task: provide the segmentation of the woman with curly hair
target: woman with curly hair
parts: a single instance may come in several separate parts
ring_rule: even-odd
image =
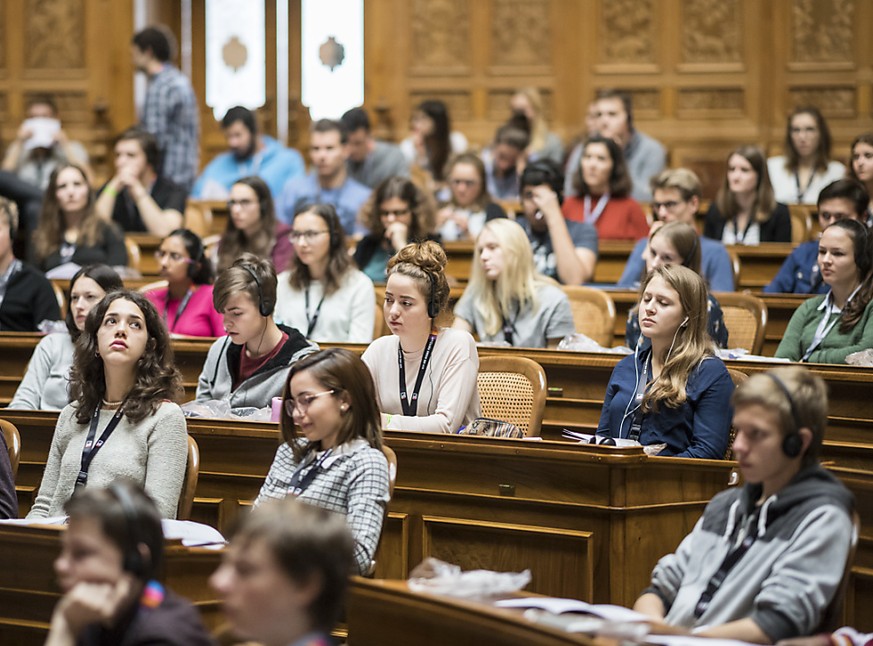
[[[244,253],[251,253],[261,258],[270,258],[278,273],[286,269],[293,255],[293,248],[288,238],[289,226],[277,220],[273,197],[267,184],[259,177],[252,176],[239,179],[232,187],[228,204],[229,216],[225,230],[219,242],[217,253],[217,269],[219,273],[229,267]]]
[[[125,477],[140,484],[154,500],[163,518],[175,518],[187,460],[187,434],[184,414],[174,401],[181,392],[181,377],[173,362],[173,353],[166,328],[151,302],[136,292],[121,290],[108,294],[88,315],[83,331],[76,343],[70,386],[70,403],[60,412],[39,492],[28,518],[44,518],[63,514],[64,505],[78,486],[107,486],[118,477]]]
[[[454,433],[479,415],[480,406],[476,387],[479,363],[478,354],[473,338],[468,331],[449,328],[438,328],[435,321],[446,308],[450,291],[444,270],[448,259],[441,246],[431,241],[409,244],[389,261],[383,313],[392,334],[375,340],[362,355],[373,377],[380,406],[382,429],[418,431],[436,433]]]
[[[82,168],[71,163],[59,166],[52,172],[45,194],[37,228],[33,234],[32,243],[29,248],[29,261],[43,271],[48,271],[65,264],[72,263],[79,266],[98,263],[113,266],[126,266],[128,261],[122,234],[114,224],[103,221],[94,210],[94,193]]]
[[[386,279],[386,266],[390,258],[411,242],[433,239],[436,223],[435,205],[425,192],[407,178],[397,176],[386,179],[378,186],[360,212],[359,220],[371,232],[358,243],[354,255],[355,264],[375,283],[384,284]]]
[[[345,233],[334,206],[329,204],[303,205],[295,215],[290,236],[295,246],[295,256],[289,269],[278,276],[277,302],[274,321],[298,329],[308,338],[318,342],[368,343],[372,341],[375,317],[373,284],[371,279],[355,268],[347,250]]]

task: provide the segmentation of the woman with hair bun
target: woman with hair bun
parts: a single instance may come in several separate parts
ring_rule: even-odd
[[[295,254],[289,269],[278,276],[277,304],[274,319],[277,323],[298,329],[309,339],[320,342],[369,343],[373,337],[375,317],[373,283],[367,276],[356,268],[348,253],[345,233],[334,206],[329,204],[305,205],[295,213],[290,236],[295,248]]]
[[[449,287],[444,271],[447,261],[446,253],[437,243],[428,241],[407,245],[389,261],[384,308],[384,317],[393,335],[376,339],[363,354],[362,358],[372,373],[381,410],[383,429],[406,430],[439,433],[454,433],[478,416],[480,411],[477,384],[479,360],[473,337],[467,331],[437,327],[436,320],[447,307]]]
[[[42,339],[36,347],[19,386],[8,408],[13,409],[44,410],[60,410],[70,402],[68,391],[75,343],[84,329],[88,313],[108,292],[123,289],[123,283],[116,271],[106,265],[87,265],[79,270],[70,281],[69,295],[69,306],[65,322],[67,331],[49,334]]]
[[[221,315],[213,308],[213,268],[206,256],[204,246],[199,236],[187,229],[175,229],[164,239],[155,255],[160,265],[160,274],[168,283],[167,287],[150,290],[144,294],[155,306],[159,314],[164,319],[171,334],[201,337],[217,337],[225,334]]]
[[[607,387],[597,434],[610,437],[635,440],[644,445],[665,445],[658,454],[664,456],[723,459],[728,445],[731,416],[730,400],[734,387],[725,365],[714,353],[714,346],[707,330],[707,290],[703,279],[691,269],[677,264],[656,267],[644,278],[638,307],[642,334],[650,343],[637,345],[635,352],[621,360],[614,369]]]
[[[89,312],[81,337],[76,342],[70,389],[70,402],[59,415],[40,488],[28,519],[61,516],[65,504],[76,488],[108,485],[118,477],[125,477],[141,485],[154,500],[163,518],[175,518],[187,460],[187,431],[183,413],[174,401],[181,393],[181,377],[173,362],[173,352],[166,328],[151,302],[138,293],[120,289],[109,294]]]
[[[823,282],[831,288],[827,294],[808,299],[796,309],[774,356],[795,361],[819,363],[844,363],[849,354],[873,347],[873,245],[873,233],[862,223],[852,219],[841,219],[828,226],[823,232],[819,241],[818,262]]]

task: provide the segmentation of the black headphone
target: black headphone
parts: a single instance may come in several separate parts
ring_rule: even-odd
[[[783,452],[787,457],[794,458],[800,455],[803,447],[803,441],[801,436],[798,431],[800,427],[799,415],[795,403],[794,399],[785,383],[777,376],[769,372],[765,372],[764,374],[772,380],[783,393],[789,404],[794,424],[794,429],[783,438],[782,447]]]
[[[437,288],[436,280],[432,272],[427,271],[423,272],[428,276],[430,283],[430,292],[427,307],[427,313],[429,318],[433,320],[438,316],[439,311],[436,292]]]
[[[142,554],[139,550],[139,545],[146,542],[139,537],[138,524],[138,513],[133,500],[130,495],[120,483],[114,482],[108,486],[108,490],[117,500],[122,510],[125,520],[130,546],[123,554],[123,569],[141,578],[145,575],[146,565]]]
[[[239,266],[241,267],[251,275],[256,284],[258,295],[258,307],[260,315],[264,317],[269,317],[272,313],[274,304],[264,299],[261,283],[254,269],[248,264],[240,264]]]
[[[195,242],[195,253],[191,255],[187,270],[187,276],[193,280],[201,269],[204,261],[204,248],[199,236],[191,236],[191,240]]]

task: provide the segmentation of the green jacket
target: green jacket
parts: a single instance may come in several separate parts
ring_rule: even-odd
[[[873,347],[873,300],[866,307],[862,316],[854,328],[846,334],[840,332],[840,322],[835,324],[809,358],[811,363],[844,363],[849,354]],[[817,328],[826,311],[823,304],[827,295],[822,295],[807,300],[798,307],[791,319],[776,352],[775,357],[787,358],[793,361],[800,361],[806,350],[812,342]],[[831,318],[837,318],[841,314],[832,314]]]

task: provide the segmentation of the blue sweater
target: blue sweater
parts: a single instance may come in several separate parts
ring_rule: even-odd
[[[777,274],[771,282],[763,288],[763,292],[768,293],[823,294],[828,292],[829,286],[823,282],[817,262],[818,250],[819,245],[818,241],[808,241],[797,246],[785,260]]]
[[[669,408],[662,404],[656,412],[644,413],[639,441],[644,445],[667,443],[666,448],[658,455],[667,456],[717,459],[723,459],[727,448],[733,412],[729,402],[735,386],[724,364],[718,357],[710,357],[703,360],[690,374],[686,387],[686,401],[678,408]],[[651,353],[651,349],[645,348],[634,355],[627,356],[617,364],[608,383],[597,434],[627,438],[634,415],[629,413],[635,406],[627,407],[636,390],[637,379],[643,374],[645,361]]]

